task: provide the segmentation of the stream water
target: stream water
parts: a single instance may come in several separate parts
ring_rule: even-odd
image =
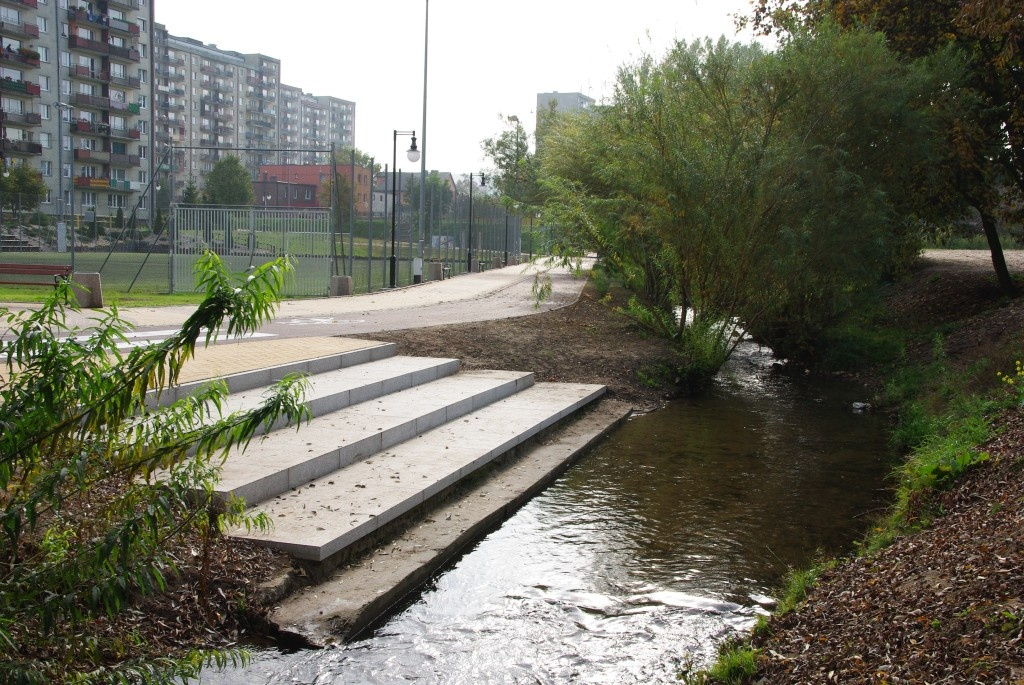
[[[277,683],[341,684],[358,683],[672,683],[680,670],[708,662],[721,640],[751,623],[767,607],[787,568],[808,566],[817,552],[836,553],[848,550],[886,500],[887,476],[892,464],[882,417],[850,410],[857,397],[853,388],[796,382],[772,371],[768,354],[750,345],[736,355],[707,394],[632,420],[427,586],[419,597],[365,639],[339,648],[300,653],[261,652],[247,669],[203,675],[202,684]]]

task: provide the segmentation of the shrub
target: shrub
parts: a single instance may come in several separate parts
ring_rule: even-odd
[[[256,409],[222,415],[226,386],[222,381],[161,408],[147,407],[147,399],[173,385],[202,335],[207,345],[222,327],[230,336],[254,330],[272,314],[291,266],[287,258],[255,268],[240,282],[230,276],[215,254],[208,253],[197,262],[197,275],[206,297],[177,333],[165,341],[122,353],[117,346],[130,328],[112,310],[86,335],[66,324],[65,298],[74,298],[69,285],[61,286],[37,312],[0,311],[14,337],[4,348],[6,371],[0,389],[0,682],[171,682],[195,676],[206,662],[222,663],[235,655],[196,651],[171,660],[104,624],[144,595],[160,592],[176,567],[171,542],[190,530],[209,540],[227,522],[245,523],[240,501],[219,512],[213,505],[213,490],[223,458],[232,447],[244,447],[259,428],[283,417],[296,422],[305,416],[300,378],[281,381]]]

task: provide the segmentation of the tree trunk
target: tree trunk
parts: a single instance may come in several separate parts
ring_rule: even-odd
[[[990,213],[980,206],[976,206],[981,218],[984,231],[990,250],[993,264],[1000,289],[1006,296],[1014,297],[1020,293],[1010,276],[1006,263],[994,220]]]

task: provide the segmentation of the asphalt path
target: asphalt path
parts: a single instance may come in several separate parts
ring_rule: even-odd
[[[577,300],[586,280],[563,267],[535,263],[514,266],[406,287],[347,297],[292,299],[283,301],[275,318],[260,329],[255,338],[363,335],[381,331],[408,329],[524,316],[567,306]],[[130,344],[141,344],[162,339],[178,328],[194,310],[193,306],[118,308],[120,317],[134,326],[135,331]],[[94,326],[105,310],[83,310],[79,312],[69,312],[68,323],[84,332]],[[552,294],[540,303],[534,294],[534,284],[550,280]],[[10,304],[4,306],[11,311],[32,309],[32,305]]]

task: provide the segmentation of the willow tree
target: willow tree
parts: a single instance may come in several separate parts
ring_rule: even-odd
[[[723,40],[679,44],[659,63],[649,57],[620,71],[613,101],[593,118],[575,118],[548,135],[543,156],[544,180],[555,195],[551,207],[572,240],[597,248],[645,297],[633,311],[641,319],[678,339],[698,376],[714,372],[735,346],[740,328],[756,334],[782,354],[808,353],[822,330],[916,249],[911,184],[928,170],[931,125],[918,102],[935,94],[934,65],[899,63],[877,35],[830,30],[797,36],[776,53]],[[679,306],[690,311],[689,326],[673,318]]]
[[[866,27],[883,33],[890,48],[907,61],[919,60],[954,49],[966,57],[966,68],[955,97],[955,114],[944,123],[945,157],[938,165],[944,173],[944,183],[931,188],[930,203],[957,207],[962,214],[972,207],[980,217],[1000,289],[1011,296],[1018,291],[1007,269],[997,228],[1001,222],[1019,226],[1024,215],[1024,51],[1022,45],[1024,18],[1018,0],[955,0],[910,3],[900,0],[755,0],[749,20],[755,28],[785,36],[796,27],[830,26],[833,20],[854,31]],[[952,103],[940,100],[931,104],[942,109]]]

